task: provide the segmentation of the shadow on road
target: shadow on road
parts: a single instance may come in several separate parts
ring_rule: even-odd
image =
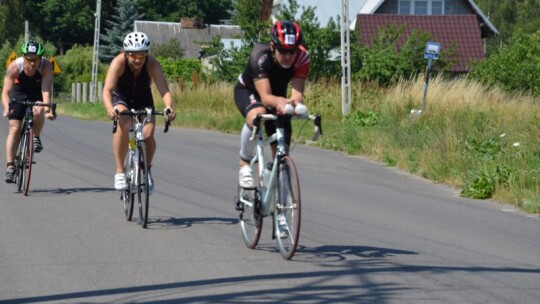
[[[484,267],[475,266],[467,267],[436,265],[400,265],[384,259],[393,256],[418,253],[397,249],[361,246],[335,246],[329,245],[311,248],[301,248],[299,262],[318,260],[324,263],[327,270],[321,271],[287,272],[262,275],[234,276],[201,280],[105,289],[0,300],[1,303],[75,302],[80,303],[112,302],[117,303],[251,303],[255,302],[290,303],[360,303],[383,303],[400,299],[400,294],[415,287],[402,285],[389,281],[373,280],[372,275],[410,275],[420,273],[428,275],[436,274],[447,275],[452,273],[531,274],[540,274],[540,268]],[[229,219],[211,218],[197,218],[193,219],[169,219],[177,225],[188,225],[212,222],[230,224]],[[344,277],[352,277],[358,284],[346,285],[331,283],[335,280]],[[233,291],[229,291],[232,285],[237,286]]]
[[[238,223],[238,219],[230,218],[209,217],[193,218],[184,218],[162,217],[149,217],[148,222],[147,229],[174,229],[191,227],[191,226],[199,224],[210,225],[233,225]]]
[[[59,195],[68,195],[76,193],[98,193],[113,192],[117,192],[114,188],[108,188],[91,187],[87,188],[68,188],[46,189],[29,189],[29,195],[43,197]]]

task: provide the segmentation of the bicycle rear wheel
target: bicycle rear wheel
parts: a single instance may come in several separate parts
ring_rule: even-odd
[[[122,200],[125,213],[125,217],[127,221],[131,221],[133,213],[135,197],[135,191],[134,193],[136,178],[136,172],[138,168],[137,160],[136,162],[135,157],[135,152],[130,149],[127,153],[124,166],[127,182],[128,188],[121,193],[121,200]]]
[[[301,200],[299,180],[296,168],[292,159],[288,156],[284,156],[281,161],[279,172],[278,203],[274,212],[274,226],[279,250],[283,258],[289,260],[293,257],[296,251],[300,235],[301,213]],[[280,216],[283,216],[286,222],[281,224],[280,222]],[[283,229],[286,233],[280,233],[280,223]]]
[[[260,213],[260,197],[261,177],[258,168],[258,164],[255,160],[250,165],[253,172],[253,177],[257,184],[257,189],[245,189],[239,186],[238,187],[238,199],[242,198],[250,203],[248,204],[239,202],[239,206],[241,207],[240,220],[240,224],[242,233],[242,237],[246,246],[251,249],[254,249],[258,244],[262,230],[263,218]]]
[[[148,170],[147,155],[146,144],[143,140],[138,143],[138,158],[137,181],[137,193],[140,219],[140,223],[143,228],[147,227],[148,214],[149,208],[149,185]]]
[[[24,184],[23,195],[27,196],[28,194],[31,176],[33,161],[33,133],[33,129],[29,128],[26,134],[25,143],[25,147],[23,159],[23,172],[24,170],[23,176]]]

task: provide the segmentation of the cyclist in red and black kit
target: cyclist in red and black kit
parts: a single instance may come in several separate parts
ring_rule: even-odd
[[[253,188],[255,184],[252,172],[248,164],[253,156],[253,152],[256,142],[250,141],[253,119],[258,114],[271,113],[286,114],[286,105],[291,104],[295,106],[303,103],[305,86],[310,68],[310,59],[306,49],[302,45],[302,33],[298,24],[288,20],[275,22],[271,29],[271,43],[260,43],[255,45],[249,57],[247,66],[243,73],[239,76],[238,81],[234,89],[234,97],[237,107],[245,118],[245,122],[241,134],[239,185],[245,188]],[[289,146],[291,134],[291,124],[289,119],[285,127],[286,142]],[[265,127],[269,135],[275,133],[275,125],[271,122],[267,122]],[[289,83],[291,87],[291,95],[287,97]]]
[[[14,161],[18,142],[22,128],[22,121],[26,111],[27,106],[15,103],[12,101],[40,101],[44,104],[51,104],[51,97],[53,78],[53,74],[52,63],[43,56],[45,51],[44,46],[35,40],[31,40],[24,43],[21,49],[23,55],[15,59],[8,67],[3,82],[2,95],[3,117],[9,117],[9,131],[6,141],[6,162],[7,168],[4,180],[8,183],[14,183],[14,176],[15,172]],[[34,152],[38,153],[42,151],[43,147],[40,138],[40,134],[44,126],[45,118],[52,120],[56,118],[52,112],[50,107],[33,107],[33,125],[34,135],[33,142]]]

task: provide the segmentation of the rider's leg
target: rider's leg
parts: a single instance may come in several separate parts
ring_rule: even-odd
[[[128,150],[129,140],[129,133],[131,122],[131,117],[127,116],[119,116],[118,123],[118,127],[115,133],[113,134],[112,143],[113,152],[115,160],[115,173],[123,173],[125,168],[124,167],[124,163],[126,155]],[[121,112],[128,110],[124,105],[116,105],[114,108]]]
[[[6,163],[13,163],[15,158],[16,151],[18,144],[18,140],[20,136],[21,132],[22,122],[21,120],[9,119],[9,131],[8,135],[6,139]]]
[[[33,107],[33,123],[34,137],[39,137],[44,126],[45,118],[45,107],[39,106],[35,106],[37,107]]]

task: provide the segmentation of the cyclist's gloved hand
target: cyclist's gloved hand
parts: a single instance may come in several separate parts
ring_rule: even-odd
[[[276,110],[277,114],[281,115],[288,114],[290,115],[293,114],[294,106],[290,103],[293,101],[282,101],[284,102],[280,102],[276,108]]]

